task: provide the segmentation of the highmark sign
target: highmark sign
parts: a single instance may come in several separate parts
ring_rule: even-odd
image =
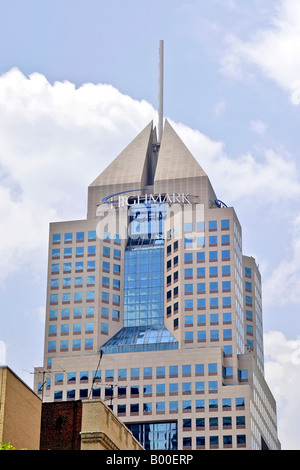
[[[165,203],[172,204],[191,204],[189,197],[191,196],[189,194],[179,193],[175,193],[175,192],[171,194],[167,193],[159,194],[142,194],[132,195],[133,191],[134,192],[140,191],[146,191],[142,189],[135,190],[125,191],[113,194],[104,198],[102,201],[103,204],[111,204],[111,207],[120,207],[131,206],[137,204]],[[112,199],[116,197],[118,195],[117,199]],[[129,193],[129,195],[125,194]]]

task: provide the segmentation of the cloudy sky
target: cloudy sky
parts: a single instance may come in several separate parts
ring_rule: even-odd
[[[87,187],[107,165],[152,119],[156,122],[158,98],[158,46],[160,38],[165,41],[164,113],[209,176],[219,199],[235,207],[243,229],[243,252],[256,258],[263,280],[265,371],[267,381],[277,401],[279,436],[283,449],[300,449],[300,412],[299,399],[300,377],[300,187],[299,135],[300,119],[300,2],[293,0],[196,0],[109,0],[0,0],[0,299],[0,364],[6,364],[31,386],[33,382],[33,367],[42,365],[43,351],[49,221],[83,219],[86,215]]]

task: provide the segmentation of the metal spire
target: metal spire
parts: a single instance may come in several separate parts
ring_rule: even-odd
[[[163,78],[164,72],[163,68],[164,62],[164,41],[160,39],[159,44],[159,90],[158,99],[159,103],[158,110],[158,142],[162,142],[161,141],[163,130]]]

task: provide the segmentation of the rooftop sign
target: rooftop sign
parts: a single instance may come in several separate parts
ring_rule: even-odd
[[[120,207],[131,206],[137,204],[165,203],[173,204],[177,203],[182,204],[191,204],[189,198],[189,194],[179,193],[175,193],[170,194],[166,193],[160,194],[142,194],[132,195],[133,192],[142,191],[146,191],[143,189],[133,190],[125,191],[113,194],[103,198],[102,203],[106,204],[110,204],[114,207]],[[119,197],[116,199],[111,199],[116,197],[117,196]],[[129,193],[131,195],[123,195]]]

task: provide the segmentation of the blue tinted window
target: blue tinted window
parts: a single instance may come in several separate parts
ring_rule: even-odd
[[[186,284],[185,283],[184,288],[185,293],[192,293],[193,291],[193,284]]]
[[[84,254],[84,247],[76,247],[76,256],[83,256]]]
[[[57,319],[58,314],[58,310],[56,309],[50,309],[49,314],[49,318],[53,319]]]
[[[84,232],[77,232],[76,235],[76,241],[79,242],[83,242],[84,240]]]
[[[213,340],[218,340],[219,338],[219,330],[210,330],[210,339]]]
[[[48,349],[49,351],[54,350],[56,350],[56,341],[49,341],[48,344]]]
[[[204,261],[205,259],[205,252],[203,251],[199,251],[201,252],[197,252],[197,261]]]
[[[110,256],[110,247],[104,246],[103,247],[103,255]]]
[[[229,228],[230,224],[230,223],[229,219],[223,219],[225,220],[221,220],[221,228]]]
[[[197,299],[197,308],[201,308],[201,309],[206,307],[206,299]]]
[[[230,322],[232,321],[232,317],[231,312],[224,312],[223,315],[223,322]]]
[[[227,259],[231,258],[230,257],[230,250],[222,250],[222,260]]]
[[[103,261],[102,267],[104,271],[110,271],[110,263],[108,262]]]
[[[205,276],[205,267],[197,267],[197,276]]]
[[[230,290],[231,288],[231,282],[229,281],[223,281],[222,284],[222,289],[225,290]]]
[[[223,265],[222,268],[222,275],[230,275],[230,265]]]
[[[50,325],[49,327],[48,334],[51,335],[57,334],[57,325]]]
[[[64,236],[64,241],[67,242],[72,242],[72,238],[73,234],[71,233],[65,233]]]
[[[90,256],[95,255],[96,251],[96,246],[92,245],[87,247],[89,248],[87,249],[89,257]]]
[[[204,282],[202,283],[197,283],[197,292],[200,293],[204,293],[205,291],[205,284]]]
[[[191,253],[184,253],[184,260],[185,262],[189,262],[193,261],[193,254]]]
[[[83,271],[83,266],[84,266],[82,261],[80,262],[76,262],[75,265],[75,271],[78,272]]]
[[[217,236],[209,236],[209,243],[210,245],[214,245],[217,244]]]
[[[198,341],[205,341],[206,339],[206,331],[198,331],[197,333],[197,337]]]
[[[58,301],[58,294],[50,294],[50,303],[57,303]]]
[[[251,277],[252,272],[251,268],[247,267],[245,267],[245,275],[249,277]]]
[[[182,374],[190,375],[191,373],[191,365],[182,365]]]
[[[223,307],[226,307],[231,306],[231,298],[230,296],[228,297],[223,297]]]
[[[228,234],[224,235],[222,235],[221,238],[221,243],[224,244],[229,244],[230,242],[230,235]]]
[[[172,375],[178,375],[178,366],[170,366],[169,369],[169,374]]]
[[[89,231],[88,234],[88,240],[92,240],[96,239],[96,231]]]
[[[52,249],[52,258],[55,258],[60,257],[60,249],[55,248],[57,249]]]
[[[195,373],[198,374],[203,374],[204,372],[204,364],[195,364]]]
[[[77,318],[82,317],[82,307],[75,307],[74,310],[74,318]]]
[[[218,267],[216,266],[210,266],[209,269],[209,275],[212,276],[217,276],[218,274]]]
[[[90,270],[94,270],[95,268],[95,261],[93,260],[88,260],[87,263],[87,269]]]

